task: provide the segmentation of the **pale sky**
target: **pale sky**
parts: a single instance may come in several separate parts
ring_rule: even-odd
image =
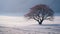
[[[60,0],[0,0],[0,15],[3,16],[1,15],[6,16],[22,16],[28,12],[29,12],[29,8],[30,8],[38,4],[45,4],[49,6],[50,6],[50,8],[54,10],[55,14],[55,15],[59,15],[60,13]]]

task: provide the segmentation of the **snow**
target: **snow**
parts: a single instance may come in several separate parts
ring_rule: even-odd
[[[34,20],[29,20],[22,16],[0,16],[0,26],[4,26],[11,27],[16,27],[27,26],[33,24],[39,24]],[[59,21],[60,23],[60,16],[56,16],[53,18],[56,18],[52,21],[46,20],[43,21],[43,24],[60,24]]]
[[[47,20],[48,21],[44,21],[42,25],[39,25],[36,21],[32,20],[28,20],[21,16],[17,17],[13,16],[0,16],[0,34],[60,34],[60,25],[59,21],[60,23],[59,19],[60,21],[60,16],[56,16],[53,22],[52,20],[51,22]]]
[[[9,27],[0,26],[0,34],[60,34],[60,24],[44,24],[42,25],[35,24],[27,26],[21,28]]]

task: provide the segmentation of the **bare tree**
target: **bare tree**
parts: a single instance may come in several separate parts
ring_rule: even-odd
[[[31,8],[30,7],[30,12],[25,15],[25,17],[27,17],[29,19],[34,19],[35,20],[41,25],[43,21],[47,19],[52,20],[53,18],[54,13],[52,9],[50,9],[47,5],[41,4],[35,6]]]

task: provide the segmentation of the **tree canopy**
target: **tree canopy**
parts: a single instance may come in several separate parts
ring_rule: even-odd
[[[27,19],[32,19],[36,20],[39,24],[42,24],[43,20],[47,19],[52,20],[53,20],[54,11],[48,6],[43,4],[40,4],[35,6],[31,8],[30,7],[30,12],[25,15],[25,17],[29,18]]]

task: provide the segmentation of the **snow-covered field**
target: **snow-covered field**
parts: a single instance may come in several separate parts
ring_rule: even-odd
[[[46,24],[42,25],[35,24],[27,26],[21,28],[9,27],[0,26],[0,34],[60,34],[60,24]]]
[[[33,24],[39,24],[37,22],[33,20],[29,20],[22,16],[16,16],[18,17],[14,16],[0,16],[0,26],[5,26],[12,27],[16,27],[20,26],[18,27],[25,26]],[[60,16],[55,16],[54,19],[55,17],[54,21],[45,20],[43,23],[44,24],[60,24]]]
[[[7,16],[0,16],[0,34],[60,34],[60,22],[59,24],[60,20],[59,22],[60,18],[59,16],[55,17],[54,21],[50,22],[51,21],[44,21],[42,25],[38,25],[38,23],[37,22],[32,20],[28,20],[23,17],[17,17],[13,16],[15,17]]]

